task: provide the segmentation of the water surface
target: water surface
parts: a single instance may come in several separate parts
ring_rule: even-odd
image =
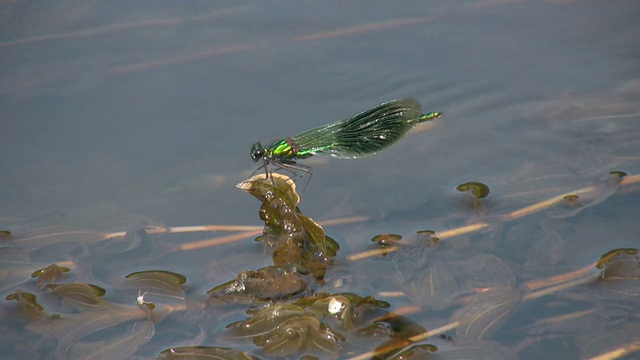
[[[53,2],[45,4],[15,1],[0,4],[0,106],[3,110],[0,149],[0,227],[17,235],[42,226],[73,226],[109,232],[148,223],[175,226],[214,224],[261,225],[257,215],[259,203],[234,187],[256,169],[248,153],[255,140],[264,143],[347,117],[392,98],[411,97],[419,100],[426,111],[442,111],[446,115],[375,157],[355,160],[308,159],[315,172],[302,197],[301,210],[316,220],[362,216],[373,219],[364,223],[325,229],[342,245],[341,258],[370,248],[369,238],[381,233],[400,233],[408,236],[426,228],[441,231],[509,212],[547,198],[607,180],[611,170],[640,173],[640,93],[638,36],[640,9],[633,0],[614,1],[451,1],[193,2],[186,4],[116,1]],[[517,269],[524,267],[544,277],[587,266],[611,249],[637,246],[637,187],[622,187],[626,190],[607,197],[582,213],[559,221],[556,212],[538,214],[514,225],[497,224],[489,231],[445,244],[460,258],[488,252]],[[134,243],[99,256],[78,250],[75,245],[54,244],[27,250],[27,264],[74,260],[81,270],[74,280],[98,283],[109,289],[111,280],[142,269],[159,268],[179,272],[189,278],[189,297],[203,301],[205,291],[245,270],[270,263],[254,242],[248,241],[166,256],[153,242]],[[488,183],[492,192],[481,212],[454,188],[466,180]],[[492,339],[531,359],[545,351],[540,342],[509,338],[504,331]],[[153,357],[165,348],[190,341],[169,337],[150,341],[137,355]],[[391,284],[377,288],[362,280],[340,290],[375,292],[398,290]],[[388,268],[378,259],[369,264],[346,266],[356,280],[365,277],[367,267]],[[562,240],[555,260],[547,259],[550,247],[529,248],[555,237]],[[163,246],[200,239],[209,235],[159,238]],[[397,307],[417,302],[408,297],[388,299]],[[580,342],[572,340],[565,353],[580,355]],[[534,321],[520,314],[510,330]],[[204,345],[221,345],[215,334],[199,342]],[[537,303],[535,319],[543,318],[548,308]],[[3,314],[14,312],[13,302],[4,303]],[[3,297],[18,288],[3,284]],[[431,326],[420,314],[415,321]],[[34,286],[26,276],[24,290]],[[260,355],[249,343],[242,347]]]

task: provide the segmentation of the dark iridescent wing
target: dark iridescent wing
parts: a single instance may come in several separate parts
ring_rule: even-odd
[[[305,131],[292,138],[293,142],[300,148],[300,155],[308,154],[330,156],[341,158],[357,158],[374,154],[394,143],[414,128],[415,124],[423,120],[421,106],[419,102],[413,99],[398,99],[383,103],[347,119]]]

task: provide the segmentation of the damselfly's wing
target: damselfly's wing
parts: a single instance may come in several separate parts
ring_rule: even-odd
[[[331,156],[339,158],[357,158],[374,154],[396,142],[414,128],[416,123],[421,121],[422,111],[420,103],[413,99],[398,99],[384,103],[344,120],[308,130],[292,138],[293,142],[300,148],[300,152],[316,155]]]

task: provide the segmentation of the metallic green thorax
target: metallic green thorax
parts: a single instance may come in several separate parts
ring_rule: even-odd
[[[269,157],[273,159],[303,159],[314,155],[311,151],[311,149],[301,149],[297,143],[291,138],[286,138],[275,142],[265,149],[265,154]]]
[[[315,155],[321,155],[342,158],[357,158],[372,155],[393,144],[413,129],[417,123],[434,119],[441,116],[441,112],[435,112],[423,114],[420,103],[413,99],[399,99],[384,103],[344,120],[314,128],[301,133],[293,137],[279,140],[264,148],[258,143],[254,144],[251,151],[251,155],[254,161],[264,157],[265,165],[272,163],[277,166],[282,167],[306,168],[300,165],[296,167],[295,160],[302,159]]]

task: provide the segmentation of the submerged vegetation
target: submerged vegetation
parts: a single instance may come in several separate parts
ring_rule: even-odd
[[[264,227],[222,226],[165,227],[149,223],[138,224],[121,233],[54,227],[2,231],[2,271],[4,351],[34,358],[75,358],[246,359],[297,358],[404,359],[444,358],[505,359],[535,357],[538,343],[562,353],[567,344],[584,355],[610,359],[639,351],[638,316],[640,265],[637,247],[609,248],[603,240],[598,255],[590,261],[572,257],[575,250],[561,238],[562,228],[590,220],[585,213],[624,189],[626,193],[637,194],[640,176],[611,171],[610,176],[595,184],[502,214],[491,214],[491,206],[477,213],[478,201],[490,195],[487,186],[475,181],[460,186],[457,190],[473,192],[474,200],[469,209],[475,220],[449,230],[421,230],[411,235],[384,233],[372,237],[368,249],[343,255],[338,242],[327,235],[322,225],[301,212],[295,182],[282,174],[259,174],[237,185],[260,201],[259,215]],[[255,240],[270,254],[242,260],[242,253],[227,263],[222,257],[210,265],[219,271],[216,262],[247,267],[206,292],[190,288],[189,279],[202,269],[194,268],[186,275],[164,268],[121,266],[141,259],[164,258],[221,245],[258,235]],[[210,231],[238,231],[238,234],[160,247],[162,237]],[[40,260],[49,256],[52,248],[66,248],[67,259],[46,264]],[[547,236],[534,243],[522,231],[534,233],[534,224],[541,224]],[[357,218],[325,222],[325,226],[364,220]],[[565,272],[550,271],[560,264],[564,264]],[[500,251],[513,252],[508,261]],[[539,308],[537,316],[528,312],[533,308]],[[104,254],[117,255],[106,262]]]

